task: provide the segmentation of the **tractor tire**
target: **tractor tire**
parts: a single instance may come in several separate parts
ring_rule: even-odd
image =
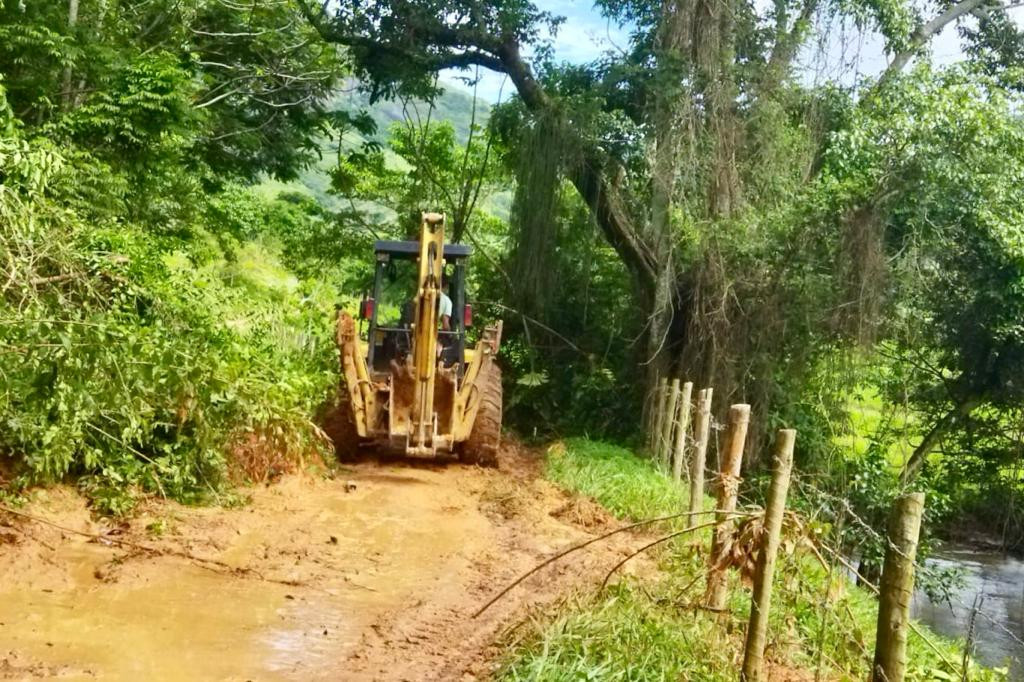
[[[497,467],[501,434],[503,403],[503,393],[500,368],[492,361],[485,374],[480,375],[477,380],[482,396],[480,405],[469,437],[461,447],[460,460],[468,464],[475,464],[486,467]]]
[[[321,421],[321,428],[331,440],[339,461],[348,462],[355,460],[359,452],[360,440],[354,418],[353,409],[346,390],[341,389],[335,399],[328,407]]]

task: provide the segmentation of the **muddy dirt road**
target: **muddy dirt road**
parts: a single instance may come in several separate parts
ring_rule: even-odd
[[[535,456],[513,447],[504,454],[501,472],[457,465],[437,466],[368,462],[350,467],[332,481],[299,476],[252,490],[252,502],[238,509],[188,508],[160,501],[127,524],[115,526],[91,520],[80,496],[61,488],[46,490],[25,510],[65,527],[162,550],[162,555],[74,534],[0,513],[0,679],[253,680],[465,680],[488,678],[500,653],[494,643],[504,630],[520,622],[529,609],[548,604],[576,588],[587,588],[639,540],[620,537],[541,572],[475,621],[470,615],[500,587],[550,554],[610,526],[610,519],[595,505],[572,498],[537,477]],[[217,564],[191,560],[180,553],[221,562]]]

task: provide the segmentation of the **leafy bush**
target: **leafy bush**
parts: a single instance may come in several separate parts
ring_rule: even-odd
[[[86,174],[78,156],[59,153],[45,140],[28,142],[12,123],[0,126],[0,240],[5,258],[0,304],[0,454],[15,461],[19,485],[78,476],[105,512],[124,513],[136,492],[150,492],[186,500],[218,490],[225,479],[226,452],[248,435],[294,459],[322,445],[311,417],[336,380],[330,336],[331,295],[324,289],[315,297],[302,292],[292,276],[282,278],[273,256],[259,246],[237,251],[252,261],[243,271],[233,267],[210,233],[221,227],[210,220],[188,223],[185,237],[153,233],[146,225],[119,220],[89,221],[75,195]],[[115,177],[88,177],[92,187],[116,191]],[[256,261],[277,275],[260,281]],[[229,199],[238,204],[256,201],[244,193]],[[236,206],[237,211],[258,210],[252,206]]]

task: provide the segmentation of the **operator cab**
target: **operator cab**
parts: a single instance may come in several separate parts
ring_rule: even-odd
[[[377,378],[390,372],[391,361],[396,360],[401,364],[412,350],[413,324],[420,243],[412,241],[379,240],[374,242],[375,268],[372,295],[361,300],[359,318],[368,321],[367,342],[367,366]],[[438,329],[438,341],[441,348],[441,359],[445,366],[456,365],[461,377],[465,364],[466,330],[472,323],[472,313],[465,296],[466,260],[473,251],[468,245],[445,244],[443,253],[448,284],[448,295],[453,303],[449,331]]]

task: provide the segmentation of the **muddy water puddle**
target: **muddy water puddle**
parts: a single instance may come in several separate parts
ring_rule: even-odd
[[[7,555],[8,546],[0,545],[0,679],[211,680],[296,680],[345,679],[342,661],[362,644],[374,619],[417,600],[421,595],[443,593],[448,576],[469,566],[471,553],[489,541],[488,527],[471,496],[429,471],[411,474],[417,485],[367,477],[353,494],[340,482],[283,485],[255,496],[250,508],[238,510],[177,510],[174,542],[195,554],[254,570],[270,580],[205,567],[180,556],[152,556],[86,542],[83,538],[49,538],[49,551],[32,544],[39,557]],[[80,527],[87,523],[85,517],[62,522]]]
[[[0,658],[13,651],[18,655],[10,667],[23,669],[25,677],[128,679],[285,679],[322,665],[335,647],[347,645],[357,639],[360,622],[346,622],[343,610],[321,608],[307,597],[297,598],[293,587],[227,576],[172,559],[154,560],[132,584],[98,583],[91,571],[110,557],[106,549],[90,548],[67,553],[59,559],[86,577],[67,588],[23,587],[18,592],[0,592]],[[328,598],[322,606],[334,606]]]

